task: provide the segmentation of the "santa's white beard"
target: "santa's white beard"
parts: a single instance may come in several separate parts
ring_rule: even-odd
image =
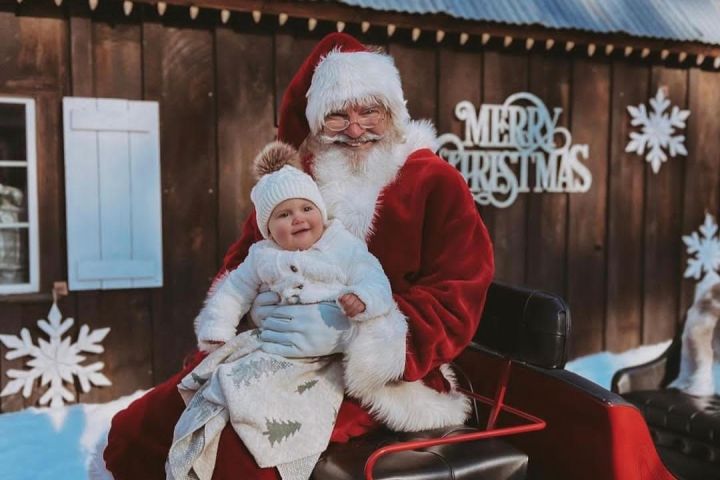
[[[318,137],[313,138],[308,146],[314,157],[313,174],[319,186],[327,207],[329,217],[338,219],[354,234],[365,241],[372,232],[372,225],[382,189],[394,179],[405,158],[397,155],[395,135],[387,134],[367,149],[358,150],[335,143],[325,143]]]

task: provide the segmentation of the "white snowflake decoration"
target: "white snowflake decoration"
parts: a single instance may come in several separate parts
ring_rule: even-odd
[[[683,241],[686,244],[688,256],[695,256],[688,259],[688,266],[684,273],[684,277],[698,280],[702,277],[704,278],[696,288],[696,296],[703,291],[705,287],[720,280],[718,273],[720,266],[720,239],[717,234],[718,232],[718,226],[712,215],[706,212],[704,223],[699,227],[700,235],[696,232],[682,237]]]
[[[648,100],[653,110],[648,113],[645,105],[629,106],[627,108],[632,118],[631,125],[636,126],[642,126],[642,132],[630,132],[630,141],[625,148],[625,152],[634,152],[642,156],[647,148],[646,160],[650,163],[654,173],[658,173],[662,164],[668,158],[664,149],[668,149],[670,157],[678,155],[688,155],[684,143],[685,135],[674,135],[677,129],[685,128],[685,121],[690,114],[690,110],[681,110],[678,106],[673,106],[670,112],[665,111],[670,105],[663,88],[659,88],[655,97]]]
[[[89,365],[80,365],[86,358],[80,352],[101,353],[105,350],[100,344],[111,328],[103,328],[91,331],[87,325],[81,325],[76,343],[71,343],[70,337],[61,338],[75,322],[72,318],[66,318],[63,322],[61,313],[56,304],[53,303],[46,320],[42,319],[37,322],[39,328],[49,336],[50,342],[39,337],[37,347],[33,342],[29,331],[25,328],[21,329],[20,336],[0,335],[0,341],[10,350],[4,358],[11,360],[27,356],[32,357],[27,363],[29,370],[8,369],[7,376],[12,379],[0,393],[0,396],[12,395],[22,390],[23,397],[28,398],[32,392],[36,379],[40,378],[41,386],[50,385],[39,400],[39,404],[57,407],[75,400],[74,395],[63,383],[74,383],[74,377],[78,378],[82,391],[86,394],[93,386],[108,386],[112,384],[107,377],[100,372],[105,365],[101,362],[96,362]]]

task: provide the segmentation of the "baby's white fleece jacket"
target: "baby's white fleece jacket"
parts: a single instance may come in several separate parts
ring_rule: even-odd
[[[338,219],[330,221],[321,238],[309,250],[295,251],[282,250],[273,240],[263,240],[252,245],[246,258],[238,267],[216,281],[210,290],[204,306],[194,323],[200,350],[210,351],[217,347],[210,342],[226,342],[235,336],[239,320],[250,308],[261,287],[266,286],[281,297],[281,303],[315,303],[328,300],[335,301],[344,294],[351,293],[357,295],[366,307],[365,311],[351,318],[352,322],[361,322],[377,317],[387,315],[391,309],[396,309],[389,281],[376,257],[369,252],[365,243],[348,231]]]

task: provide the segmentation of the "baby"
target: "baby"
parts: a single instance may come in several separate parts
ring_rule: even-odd
[[[178,386],[187,406],[176,427],[166,469],[168,479],[211,478],[221,431],[229,420],[260,467],[277,467],[283,479],[308,479],[321,453],[326,449],[344,393],[342,366],[336,357],[289,359],[261,351],[258,328],[236,335],[239,319],[248,311],[261,288],[265,287],[278,294],[282,303],[300,303],[337,302],[352,322],[351,335],[360,322],[387,314],[394,305],[390,285],[378,260],[369,253],[365,244],[351,233],[337,220],[329,220],[321,194],[311,177],[285,162],[298,162],[297,154],[292,147],[276,142],[266,147],[255,162],[261,177],[251,193],[258,226],[265,239],[251,246],[247,257],[239,266],[216,282],[195,322],[200,349],[212,352]]]

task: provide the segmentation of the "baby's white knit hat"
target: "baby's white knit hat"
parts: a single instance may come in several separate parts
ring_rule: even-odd
[[[255,169],[259,179],[251,192],[251,199],[255,207],[257,225],[264,238],[270,238],[268,223],[272,213],[276,206],[286,200],[294,198],[307,199],[316,205],[322,216],[323,223],[327,225],[327,214],[326,207],[316,183],[309,175],[292,165],[300,165],[299,155],[292,146],[279,142],[273,142],[264,148],[255,161]]]

